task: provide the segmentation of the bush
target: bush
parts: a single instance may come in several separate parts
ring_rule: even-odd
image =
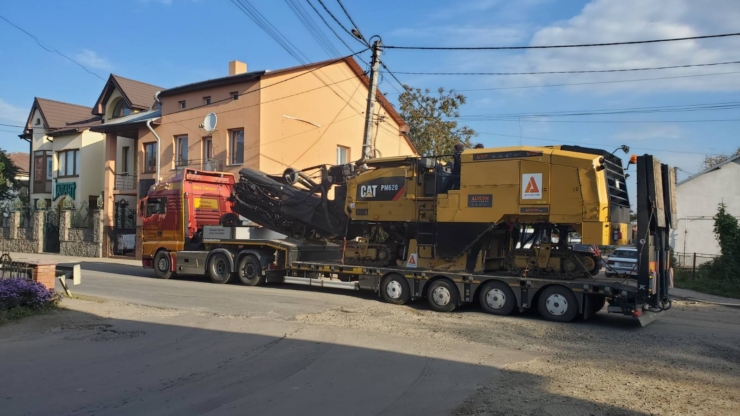
[[[41,309],[48,306],[56,304],[61,297],[39,283],[20,278],[6,279],[0,280],[0,311],[5,311],[20,307],[35,309]]]

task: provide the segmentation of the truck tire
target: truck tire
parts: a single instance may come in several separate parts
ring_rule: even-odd
[[[549,321],[562,322],[571,322],[576,316],[579,310],[577,299],[571,290],[563,286],[555,285],[546,288],[540,295],[538,307],[542,317]]]
[[[380,291],[381,296],[385,302],[401,305],[407,303],[410,299],[410,291],[408,283],[405,278],[398,274],[390,274],[384,278],[381,284]]]
[[[168,279],[173,276],[172,267],[172,263],[170,253],[166,250],[161,250],[156,253],[153,261],[154,271],[156,277],[160,279]]]
[[[459,297],[457,288],[453,283],[446,279],[440,279],[433,282],[429,288],[427,294],[428,303],[433,310],[440,312],[451,312],[456,308]]]
[[[266,276],[262,272],[262,267],[258,258],[253,255],[249,254],[243,256],[238,263],[237,274],[242,284],[249,286],[259,286],[265,283]]]
[[[590,297],[590,303],[591,315],[593,315],[597,313],[603,309],[606,303],[606,297],[604,296],[597,296],[593,295],[591,296]]]
[[[517,304],[515,294],[507,284],[499,281],[492,281],[487,283],[486,283],[480,291],[479,300],[481,307],[486,313],[503,316],[508,315],[513,311]]]
[[[220,284],[226,283],[231,279],[230,261],[225,253],[218,252],[212,255],[208,263],[208,274],[212,282]]]

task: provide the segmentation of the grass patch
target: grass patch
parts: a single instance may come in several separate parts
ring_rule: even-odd
[[[49,314],[59,310],[60,309],[57,303],[51,303],[41,308],[34,308],[23,306],[14,307],[8,310],[0,310],[0,325],[10,322],[15,321],[29,317],[39,315]]]
[[[740,282],[715,279],[704,276],[703,273],[697,273],[695,280],[692,276],[691,271],[680,271],[679,269],[674,278],[674,286],[678,288],[693,290],[699,292],[713,295],[740,299]]]

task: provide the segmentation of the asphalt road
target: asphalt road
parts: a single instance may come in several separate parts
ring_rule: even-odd
[[[233,284],[217,285],[195,277],[161,281],[136,265],[101,262],[84,262],[82,284],[71,289],[82,299],[66,299],[62,305],[69,310],[50,316],[40,316],[0,327],[0,415],[127,415],[131,414],[212,415],[243,414],[266,415],[441,415],[450,413],[481,386],[500,376],[502,365],[537,357],[541,354],[445,340],[433,342],[411,338],[402,333],[392,334],[306,323],[296,318],[309,314],[381,304],[375,295],[294,288],[254,288]]]

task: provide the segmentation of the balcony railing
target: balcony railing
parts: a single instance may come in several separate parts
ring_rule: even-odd
[[[178,174],[184,171],[185,168],[196,169],[206,171],[222,171],[224,168],[224,161],[217,159],[189,159],[187,160],[179,160],[177,161],[175,169]]]
[[[114,190],[120,191],[127,190],[133,190],[137,189],[137,178],[135,174],[131,173],[116,173],[115,176]]]

